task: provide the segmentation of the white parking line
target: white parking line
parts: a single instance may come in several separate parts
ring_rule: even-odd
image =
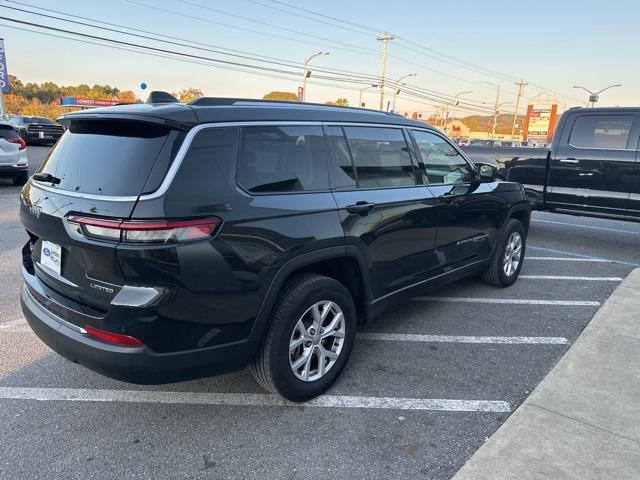
[[[207,405],[238,406],[281,407],[295,406],[337,408],[360,408],[410,410],[427,410],[461,412],[511,412],[509,402],[488,400],[428,399],[381,397],[349,396],[329,395],[321,396],[304,403],[293,403],[268,394],[209,393],[199,392],[182,392],[59,388],[40,388],[0,387],[0,399],[51,401],[108,402],[166,404]]]
[[[640,232],[610,228],[585,225],[581,225],[570,223],[545,220],[537,219],[532,219],[533,222],[553,224],[587,229],[608,231],[622,233],[626,233],[631,234],[640,235]]]
[[[358,333],[357,338],[361,340],[400,341],[425,342],[459,343],[494,344],[569,344],[568,338],[560,337],[533,337],[511,336],[458,336],[436,335],[403,334],[381,333]]]
[[[612,261],[607,259],[594,258],[576,257],[550,257],[530,256],[526,256],[524,260],[549,261],[566,261],[587,262],[612,263]]]
[[[538,305],[575,306],[599,306],[601,302],[593,301],[554,300],[522,299],[481,298],[459,297],[425,297],[417,297],[412,300],[423,301],[452,302],[469,303],[509,304]]]
[[[550,275],[521,275],[517,278],[522,279],[531,279],[552,280],[556,280],[597,281],[602,281],[621,282],[623,279],[620,277],[606,277],[584,276],[572,276]]]

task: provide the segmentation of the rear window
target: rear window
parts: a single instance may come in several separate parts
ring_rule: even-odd
[[[47,118],[43,117],[23,117],[23,121],[26,123],[33,123],[48,124],[52,125],[56,123]]]
[[[91,122],[73,122],[43,163],[40,172],[49,173],[62,180],[55,188],[68,191],[109,196],[133,196],[154,191],[159,187],[178,147],[178,139],[183,137],[166,127],[147,123],[135,122],[89,121]]]
[[[632,116],[611,115],[607,116],[586,115],[576,118],[570,137],[570,144],[575,147],[582,148],[621,149],[626,149],[629,136],[633,120]]]
[[[0,138],[12,138],[17,136],[17,134],[14,129],[13,126],[4,124],[0,124]]]

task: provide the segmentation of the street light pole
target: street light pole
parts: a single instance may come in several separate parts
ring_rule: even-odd
[[[472,91],[464,91],[462,92],[457,93],[459,94],[454,95],[452,105],[456,106],[459,103],[457,99],[461,96],[466,94],[470,94],[474,92]],[[444,105],[446,105],[446,109],[443,128],[445,133],[446,133],[447,129],[447,125],[449,114],[449,104],[448,103]]]
[[[393,95],[392,108],[395,113],[396,109],[396,100],[397,96],[400,92],[400,88],[399,87],[401,86],[400,82],[404,79],[410,77],[418,75],[414,73],[413,73],[402,76],[395,83],[394,93]]]
[[[314,58],[318,56],[325,55],[329,55],[331,52],[317,52],[306,59],[304,63],[303,80],[303,87],[301,99],[302,102],[305,102],[307,86],[307,79],[310,75],[310,71],[308,69],[308,65],[310,61]]]
[[[589,100],[587,103],[587,109],[590,103],[593,108],[599,99],[599,95],[605,91],[611,88],[618,87],[622,86],[622,84],[614,84],[607,87],[596,92],[594,92],[582,86],[573,85],[573,88],[581,89],[587,91],[590,95]]]
[[[379,110],[382,111],[384,110],[384,96],[385,78],[386,64],[387,50],[388,42],[395,39],[395,37],[385,33],[382,37],[378,37],[377,40],[383,42],[383,51],[381,63],[380,97]]]
[[[368,87],[364,87],[360,89],[359,90],[359,96],[358,107],[362,108],[362,100],[363,92],[370,88],[377,88],[378,86],[378,84],[372,84]]]

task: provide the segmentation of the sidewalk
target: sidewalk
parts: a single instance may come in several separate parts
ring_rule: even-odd
[[[528,398],[467,462],[455,476],[453,480],[599,479],[640,479],[640,269],[635,269],[599,310],[576,342]]]

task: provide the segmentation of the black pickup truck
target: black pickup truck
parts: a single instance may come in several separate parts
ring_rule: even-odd
[[[640,222],[640,157],[639,148],[640,126],[640,108],[574,108],[565,112],[560,119],[550,148],[515,148],[505,147],[493,148],[468,146],[462,149],[474,163],[489,163],[497,166],[499,178],[522,183],[525,187],[533,209],[555,211],[571,214],[602,217]]]

